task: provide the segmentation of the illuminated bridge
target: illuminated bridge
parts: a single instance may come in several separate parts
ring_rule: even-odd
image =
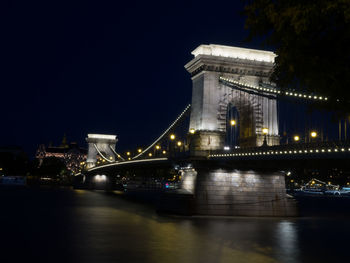
[[[350,146],[347,140],[347,119],[339,117],[339,111],[331,110],[329,104],[340,100],[320,94],[309,94],[290,89],[281,89],[268,80],[273,68],[275,56],[273,52],[216,45],[201,45],[192,52],[194,58],[184,66],[190,74],[193,82],[192,95],[192,103],[186,107],[164,132],[149,145],[124,153],[117,153],[115,147],[117,140],[116,135],[89,134],[87,140],[89,147],[88,159],[82,172],[77,175],[79,185],[94,189],[99,186],[109,189],[123,189],[128,192],[170,192],[176,201],[176,196],[187,196],[194,214],[272,216],[297,215],[295,202],[286,195],[286,187],[296,184],[296,178],[308,168],[313,174],[331,173],[330,178],[336,177],[334,170],[341,174],[346,181],[349,168]]]

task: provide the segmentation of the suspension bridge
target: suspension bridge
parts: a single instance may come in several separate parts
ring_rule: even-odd
[[[89,134],[87,140],[89,147],[88,157],[83,170],[77,177],[81,184],[94,188],[101,182],[106,186],[113,189],[116,185],[134,185],[137,189],[160,191],[171,187],[174,195],[186,195],[191,197],[193,214],[273,216],[297,215],[295,202],[286,196],[286,172],[298,168],[303,169],[349,169],[350,145],[347,140],[347,119],[341,119],[334,123],[336,113],[323,106],[331,101],[338,100],[321,94],[306,93],[294,90],[281,89],[269,80],[276,56],[273,52],[217,45],[201,45],[192,52],[194,58],[184,66],[192,77],[192,103],[185,108],[161,135],[146,147],[135,149],[124,154],[116,152],[115,147],[118,140],[116,135]]]

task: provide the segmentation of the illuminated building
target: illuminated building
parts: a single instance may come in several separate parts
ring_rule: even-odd
[[[45,158],[53,157],[61,159],[65,164],[67,169],[73,172],[77,172],[80,169],[81,163],[86,161],[87,155],[87,150],[79,147],[77,143],[73,142],[68,144],[65,135],[60,146],[52,146],[50,145],[46,147],[44,144],[39,145],[36,154],[36,158],[39,159],[39,167]]]

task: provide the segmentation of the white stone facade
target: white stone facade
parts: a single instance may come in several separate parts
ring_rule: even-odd
[[[226,116],[229,105],[237,108],[240,116],[239,124],[241,144],[243,146],[260,146],[263,142],[262,128],[268,128],[268,134],[267,139],[269,145],[274,145],[279,143],[279,138],[277,114],[277,102],[274,96],[267,97],[251,94],[225,85],[219,81],[219,77],[223,77],[238,81],[241,83],[258,86],[261,83],[268,83],[271,72],[273,68],[273,62],[276,55],[272,52],[215,45],[201,45],[192,52],[196,57],[184,66],[192,76],[193,85],[192,96],[192,107],[190,123],[190,129],[194,129],[199,133],[202,131],[207,131],[218,132],[218,136],[223,136],[226,131]],[[212,145],[202,150],[209,150],[222,149],[223,145]],[[223,140],[217,139],[221,144]],[[197,142],[197,145],[203,143]]]
[[[115,148],[117,140],[117,136],[116,135],[94,134],[88,134],[88,136],[85,141],[87,141],[89,146],[88,151],[87,161],[86,161],[88,169],[93,167],[96,166],[97,158],[97,156],[99,156],[108,162],[114,162],[116,158],[116,155]]]

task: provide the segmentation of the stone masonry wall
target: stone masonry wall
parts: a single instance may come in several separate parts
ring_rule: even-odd
[[[225,170],[221,169],[212,170],[205,169],[197,169],[195,196],[195,214],[208,215],[221,215],[244,216],[297,216],[295,201],[287,198],[285,187],[285,181],[283,173],[270,173],[270,174],[253,171]]]

